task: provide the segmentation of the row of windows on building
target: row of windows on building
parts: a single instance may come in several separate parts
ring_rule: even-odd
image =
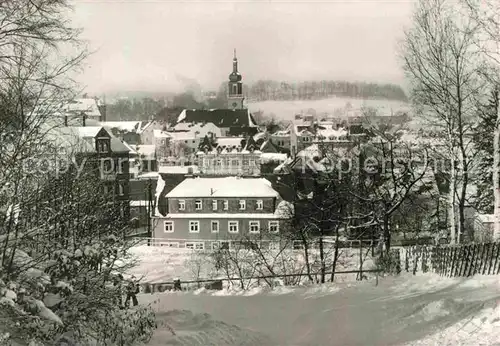
[[[241,166],[256,166],[256,160],[244,159],[239,160],[239,159],[205,159],[203,160],[203,164],[204,166],[227,167],[236,167],[240,166],[240,162],[241,162]]]
[[[237,248],[242,246],[241,242],[237,241],[221,240],[211,241],[209,243],[212,250],[227,249],[232,249]],[[259,248],[266,247],[270,250],[280,250],[280,243],[277,241],[256,241],[251,243],[252,245]],[[184,243],[184,247],[187,249],[196,250],[205,250],[206,242],[202,241],[189,241]],[[158,244],[158,245],[173,248],[181,248],[181,242],[166,241]],[[299,240],[294,240],[292,243],[292,250],[303,250],[303,242]]]
[[[261,227],[260,221],[249,221],[249,233],[260,233]],[[200,221],[189,221],[189,233],[200,233]],[[228,233],[239,233],[239,221],[228,221]],[[175,221],[164,221],[164,233],[174,233],[175,227]],[[279,221],[268,221],[268,231],[271,233],[279,233]],[[212,233],[218,233],[220,228],[219,226],[220,224],[218,220],[212,220],[210,229]]]
[[[246,200],[239,200],[238,202],[239,210],[245,210],[247,209]],[[195,200],[195,210],[202,210],[203,208],[203,204],[202,200]],[[255,210],[263,210],[263,200],[257,200],[255,206]],[[186,206],[186,204],[185,200],[179,200],[178,203],[178,209],[181,210],[185,210]],[[220,201],[216,200],[212,200],[212,210],[217,211],[219,206]],[[229,201],[227,200],[223,200],[222,210],[229,210]]]

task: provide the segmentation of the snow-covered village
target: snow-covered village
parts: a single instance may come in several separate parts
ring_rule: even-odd
[[[0,2],[0,345],[54,346],[224,345],[322,345],[343,346],[500,345],[500,54],[500,3],[495,0],[441,0],[337,2],[253,2],[234,0],[224,2],[12,0]]]

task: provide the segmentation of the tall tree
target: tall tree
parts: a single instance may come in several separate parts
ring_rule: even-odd
[[[478,26],[481,34],[476,39],[476,43],[488,66],[484,75],[497,92],[500,81],[500,7],[499,1],[489,0],[463,0],[469,11],[470,16]],[[492,177],[494,201],[493,214],[494,212],[494,231],[493,238],[500,241],[500,107],[497,107],[495,123],[493,129],[494,134],[492,144]],[[498,92],[496,97],[498,100]]]
[[[478,76],[478,59],[480,52],[476,49],[475,40],[479,28],[466,14],[463,6],[452,5],[444,0],[422,1],[417,4],[413,17],[413,26],[405,32],[402,50],[403,67],[411,84],[411,98],[420,118],[430,126],[437,126],[444,136],[442,144],[446,146],[448,156],[451,162],[449,175],[449,231],[452,242],[459,241],[459,236],[464,232],[465,222],[465,209],[470,181],[472,142],[468,136],[475,120],[476,104],[475,100],[481,88],[481,80]],[[458,219],[455,215],[458,210]]]

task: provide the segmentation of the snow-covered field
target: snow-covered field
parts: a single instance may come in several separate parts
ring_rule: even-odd
[[[332,114],[338,109],[344,109],[347,103],[350,103],[354,109],[356,109],[364,106],[376,108],[380,115],[391,115],[391,112],[404,111],[409,111],[409,105],[405,102],[386,100],[367,100],[343,97],[332,97],[332,98],[317,100],[278,101],[273,101],[253,102],[248,104],[249,111],[262,111],[268,114],[273,113],[279,118],[285,120],[292,120],[295,114],[306,113],[310,109],[315,109],[317,116],[325,113]]]
[[[381,278],[377,287],[374,280],[290,288],[281,287],[276,290],[256,290],[243,294],[239,292],[214,293],[203,290],[192,292],[173,292],[150,295],[146,294],[140,297],[142,303],[150,303],[157,312],[160,329],[153,339],[150,345],[347,345],[500,345],[500,281],[499,277],[441,278],[432,274]],[[175,336],[168,330],[167,325],[175,331]]]

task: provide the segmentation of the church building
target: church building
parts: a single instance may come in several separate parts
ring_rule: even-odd
[[[195,125],[212,123],[220,129],[223,137],[230,136],[252,136],[258,132],[259,127],[250,111],[244,106],[244,101],[242,75],[238,72],[238,62],[235,49],[233,60],[233,68],[228,80],[228,105],[226,109],[213,109],[209,110],[203,109],[186,109],[181,112],[177,120],[177,124],[184,123]]]

